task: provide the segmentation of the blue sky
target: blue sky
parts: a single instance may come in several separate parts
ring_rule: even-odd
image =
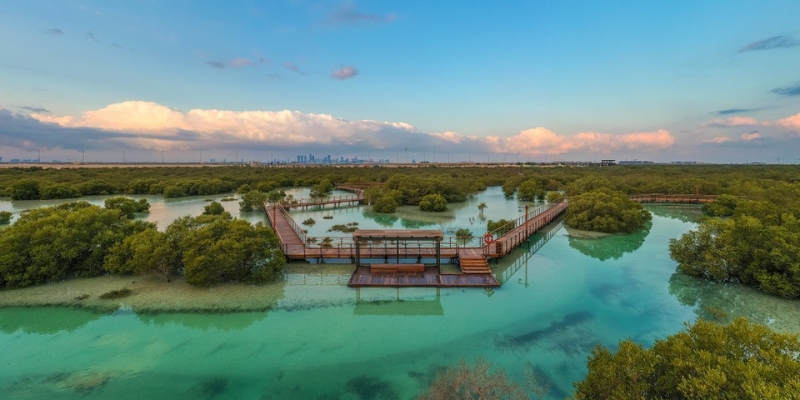
[[[119,161],[124,150],[129,160],[160,160],[162,151],[172,161],[191,161],[242,158],[247,160],[292,159],[299,154],[400,159],[432,160],[434,148],[441,160],[597,160],[601,159],[692,160],[711,162],[800,162],[800,2],[794,1],[591,1],[542,1],[469,3],[452,1],[357,2],[353,1],[61,1],[6,1],[0,16],[0,157],[16,158],[69,159],[85,156],[88,161]]]

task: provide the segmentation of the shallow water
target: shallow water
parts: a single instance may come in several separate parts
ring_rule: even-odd
[[[504,286],[497,289],[362,288],[358,290],[345,287],[351,270],[345,265],[292,266],[276,292],[276,305],[271,311],[224,314],[146,314],[124,307],[107,315],[74,308],[0,308],[0,394],[11,399],[46,398],[162,398],[239,399],[244,398],[409,399],[424,390],[436,370],[464,359],[486,358],[520,381],[528,364],[552,381],[550,399],[562,399],[571,393],[571,383],[584,377],[586,358],[595,344],[615,347],[619,339],[630,338],[645,345],[683,329],[683,323],[697,317],[726,319],[741,315],[786,331],[800,331],[797,303],[773,298],[739,286],[714,285],[675,274],[675,264],[668,256],[667,242],[692,228],[697,208],[648,206],[655,214],[650,228],[637,234],[599,239],[570,239],[557,223],[532,238],[531,249],[520,248],[491,266]],[[484,212],[486,218],[515,218],[520,204],[503,198],[499,188],[492,188],[466,204],[451,208],[450,214],[416,219],[416,211],[403,209],[392,226],[405,219],[421,223],[440,217],[459,227],[477,214],[476,204],[482,200],[490,204]],[[332,210],[335,223],[356,222],[367,227],[371,218],[359,207]],[[203,204],[202,199],[188,200],[177,216]],[[327,211],[299,211],[299,220]]]

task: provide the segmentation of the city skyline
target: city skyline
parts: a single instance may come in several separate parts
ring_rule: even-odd
[[[319,153],[340,157],[377,158],[404,163],[406,150],[418,161],[433,161],[434,152],[457,161],[551,160],[590,161],[604,159],[669,161],[799,163],[800,139],[800,32],[793,17],[800,14],[800,2],[623,3],[608,1],[577,4],[542,2],[504,2],[493,4],[407,2],[301,1],[197,3],[185,1],[162,2],[42,1],[9,1],[0,19],[0,155],[4,161],[20,159],[79,160],[113,163],[124,157],[137,162],[159,161],[165,153],[172,162],[199,162],[204,159],[290,160],[298,154]]]

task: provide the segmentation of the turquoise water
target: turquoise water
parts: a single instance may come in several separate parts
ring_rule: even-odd
[[[557,223],[552,225],[550,239],[535,252],[522,247],[491,266],[504,285],[495,290],[469,289],[389,288],[347,289],[350,266],[336,265],[308,267],[292,265],[284,280],[272,284],[282,286],[276,307],[270,311],[226,314],[144,314],[125,306],[110,314],[71,308],[0,308],[0,397],[12,399],[137,399],[141,398],[232,399],[306,398],[311,399],[410,399],[425,389],[436,371],[465,359],[484,357],[519,381],[528,365],[553,383],[548,398],[561,399],[570,394],[572,382],[583,378],[590,349],[597,344],[614,347],[618,341],[627,337],[646,345],[682,329],[684,322],[700,317],[726,319],[742,315],[782,330],[799,331],[796,303],[780,300],[737,286],[714,285],[675,274],[675,263],[668,258],[667,241],[694,227],[695,208],[649,206],[655,215],[649,228],[633,235],[591,239],[570,239]],[[493,188],[472,201],[490,203],[485,212],[504,209],[515,218],[518,202],[496,197],[500,189]],[[334,220],[368,223],[362,208],[333,210]],[[462,224],[479,211],[472,203],[453,210],[452,224]],[[414,210],[406,210],[396,216],[413,221]],[[547,235],[546,231],[531,238],[534,244]]]

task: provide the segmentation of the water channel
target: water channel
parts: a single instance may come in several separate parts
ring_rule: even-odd
[[[345,286],[353,267],[345,264],[289,264],[285,278],[266,287],[263,296],[274,296],[272,309],[264,311],[217,314],[141,311],[126,305],[112,312],[56,307],[0,307],[0,397],[11,399],[137,399],[141,398],[232,399],[411,399],[426,388],[437,371],[464,359],[486,358],[520,382],[527,367],[553,382],[548,398],[562,399],[571,394],[572,383],[586,375],[586,358],[597,343],[614,348],[619,340],[629,338],[646,345],[682,329],[685,323],[701,317],[725,322],[739,315],[783,331],[800,331],[798,303],[767,296],[741,286],[711,284],[677,274],[667,248],[668,241],[693,228],[698,211],[694,206],[648,206],[654,217],[648,228],[634,234],[595,239],[571,239],[557,222],[531,239],[531,243],[491,265],[503,286],[493,290],[474,289],[390,288],[350,289]],[[357,222],[362,228],[403,228],[452,229],[465,227],[480,235],[485,229],[485,219],[517,218],[526,204],[504,197],[496,186],[442,214],[421,213],[406,206],[392,216],[373,215],[364,207],[292,211],[298,221],[311,218],[318,222],[308,230],[315,235],[326,235],[331,225]],[[163,228],[178,216],[201,213],[207,198],[220,199],[224,196],[170,200],[147,196],[153,208],[143,217]],[[15,212],[52,203],[0,201],[0,209]],[[266,220],[262,212],[240,214],[237,202],[222,202],[233,215],[255,222]],[[489,206],[481,214],[476,207],[482,201]],[[104,197],[84,199],[101,205]],[[294,197],[302,197],[307,191],[297,190]]]

